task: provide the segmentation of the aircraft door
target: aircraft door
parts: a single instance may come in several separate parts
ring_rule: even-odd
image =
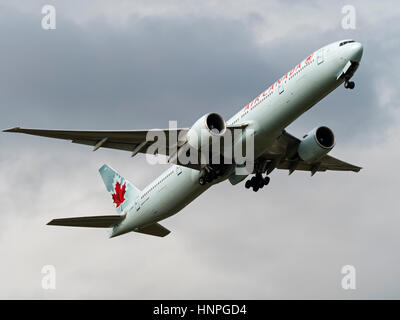
[[[324,49],[320,49],[317,53],[317,63],[318,65],[324,62]]]
[[[280,82],[278,85],[278,90],[279,94],[283,93],[284,91],[284,81],[282,78]]]
[[[137,200],[135,202],[135,206],[137,212],[140,208],[140,204],[139,200]]]
[[[182,168],[178,165],[176,165],[175,172],[177,176],[181,174],[182,172]]]

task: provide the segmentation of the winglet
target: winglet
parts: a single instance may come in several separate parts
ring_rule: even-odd
[[[4,132],[18,132],[22,129],[19,127],[13,127],[15,128],[11,128],[2,130]]]

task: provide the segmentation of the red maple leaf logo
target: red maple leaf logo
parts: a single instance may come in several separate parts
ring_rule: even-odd
[[[117,209],[125,200],[124,196],[126,191],[126,183],[124,183],[121,189],[121,184],[118,182],[117,181],[115,188],[115,193],[112,194],[112,196],[113,200],[116,205]]]

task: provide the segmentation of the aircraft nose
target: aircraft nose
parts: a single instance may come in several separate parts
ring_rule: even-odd
[[[357,42],[353,43],[352,42],[351,53],[351,60],[353,61],[360,62],[363,52],[363,47],[361,43]]]

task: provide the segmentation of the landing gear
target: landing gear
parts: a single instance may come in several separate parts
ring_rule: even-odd
[[[354,89],[355,85],[356,84],[352,81],[350,81],[346,80],[344,83],[344,87],[347,89]]]
[[[215,180],[224,175],[228,168],[228,166],[220,165],[216,166],[207,166],[204,170],[203,174],[200,176],[198,181],[200,185],[204,185],[207,183],[211,183]]]
[[[201,185],[205,185],[206,182],[204,177],[200,177],[199,180],[199,184]]]
[[[271,179],[267,176],[264,177],[263,178],[261,173],[258,173],[250,179],[246,181],[245,186],[246,189],[253,188],[253,191],[256,192],[260,189],[269,184],[270,180]]]
[[[205,181],[208,183],[212,182],[216,177],[216,175],[214,173],[210,172],[209,174],[205,175]]]

